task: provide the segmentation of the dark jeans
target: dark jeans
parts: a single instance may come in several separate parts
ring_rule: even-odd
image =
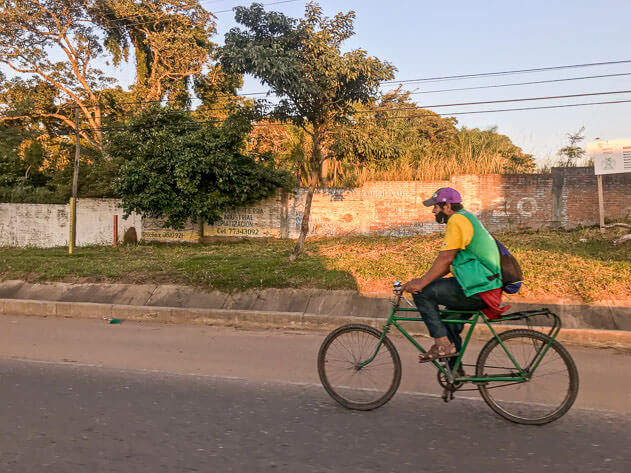
[[[468,297],[466,297],[462,289],[454,277],[449,278],[441,278],[434,281],[427,286],[421,291],[412,295],[419,312],[423,318],[431,336],[435,338],[447,336],[450,341],[454,344],[459,352],[462,345],[462,341],[460,334],[463,329],[463,324],[444,324],[441,320],[439,309],[440,304],[451,310],[478,310],[487,306],[478,294]],[[460,319],[464,316],[455,316],[454,318]]]

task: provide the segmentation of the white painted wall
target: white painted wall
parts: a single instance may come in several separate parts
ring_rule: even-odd
[[[22,204],[0,203],[0,246],[20,246],[51,247],[68,245],[69,205],[33,204]]]
[[[120,201],[115,199],[79,199],[77,202],[77,235],[76,242],[77,246],[98,245],[110,245],[113,243],[114,215],[118,215],[118,239],[122,242],[124,233],[129,227],[135,227],[139,241],[142,236],[142,223],[140,215],[133,213],[129,216],[127,220],[123,219],[124,212],[119,206]]]
[[[0,246],[13,246],[22,247],[31,246],[44,248],[62,246],[67,246],[69,239],[69,205],[0,203]],[[123,220],[123,210],[118,207],[119,201],[114,199],[78,199],[77,204],[77,246],[98,245],[108,245],[113,243],[113,216],[118,214],[118,239],[122,241],[124,233],[129,227],[135,227],[139,240],[142,235],[142,225],[140,215],[131,214],[127,220]]]

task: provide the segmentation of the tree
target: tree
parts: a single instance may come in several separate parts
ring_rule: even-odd
[[[84,0],[5,0],[0,15],[0,61],[19,74],[30,74],[39,78],[41,82],[50,85],[63,94],[65,100],[49,103],[47,107],[34,107],[29,114],[8,116],[4,120],[13,120],[35,115],[46,118],[53,118],[62,122],[68,127],[74,129],[74,106],[79,107],[88,130],[81,130],[81,137],[96,146],[101,146],[101,111],[99,107],[98,91],[114,81],[91,64],[103,53],[97,29],[86,20],[91,2]],[[57,61],[50,60],[56,53],[60,53],[64,59]]]
[[[498,133],[496,128],[486,130],[458,128],[456,118],[442,117],[434,112],[420,108],[410,99],[410,93],[398,89],[384,94],[379,101],[366,105],[358,105],[353,123],[339,125],[334,132],[331,146],[333,155],[339,160],[338,174],[339,182],[348,186],[360,185],[367,180],[434,180],[447,179],[454,174],[467,174],[530,172],[534,169],[534,161],[531,155],[525,154],[505,136]]]
[[[344,183],[350,186],[362,182],[357,173],[367,172],[374,176],[396,170],[400,171],[402,166],[408,166],[416,171],[422,169],[432,174],[434,166],[442,166],[437,162],[433,165],[431,160],[437,161],[437,156],[446,157],[457,133],[455,119],[442,117],[434,112],[417,107],[412,101],[409,93],[398,89],[384,94],[380,100],[365,105],[361,104],[356,106],[356,113],[353,122],[340,124],[336,129],[333,137],[332,152],[342,164],[342,172]],[[391,180],[414,179],[418,176],[407,173],[399,176],[393,175]],[[431,179],[431,175],[422,176]]]
[[[376,94],[380,81],[393,78],[394,67],[388,63],[368,56],[365,51],[357,49],[346,53],[341,52],[341,44],[354,34],[353,29],[354,11],[346,14],[339,13],[332,19],[324,17],[321,8],[316,4],[311,2],[307,4],[304,18],[297,20],[276,12],[265,12],[262,5],[254,4],[249,7],[236,7],[235,19],[246,29],[233,28],[225,37],[225,45],[220,53],[220,61],[227,70],[239,73],[249,73],[266,83],[280,100],[273,108],[272,117],[291,122],[305,131],[312,138],[312,148],[307,158],[310,170],[309,185],[306,197],[300,235],[291,256],[292,261],[301,252],[308,232],[312,199],[320,176],[323,161],[328,157],[322,154],[322,146],[334,123],[348,119],[354,112],[353,104],[369,102]]]
[[[216,32],[212,14],[208,12],[199,4],[199,0],[97,0],[89,11],[93,19],[107,34],[104,45],[111,52],[115,66],[128,58],[130,46],[134,47],[137,75],[134,90],[136,97],[145,101],[159,101],[166,96],[172,104],[186,105],[190,103],[191,79],[203,72],[208,65],[215,46],[209,39]]]
[[[250,128],[250,117],[237,114],[231,116],[220,126],[196,121],[186,111],[153,106],[142,111],[131,119],[127,125],[107,135],[107,152],[120,161],[120,174],[115,187],[126,213],[136,212],[146,216],[166,217],[165,225],[180,229],[188,218],[196,221],[201,218],[210,224],[220,219],[225,210],[245,206],[269,196],[276,188],[288,186],[287,175],[278,171],[261,157],[246,155],[241,152],[247,134]]]
[[[585,127],[581,127],[576,133],[567,133],[569,144],[561,148],[557,153],[560,159],[557,166],[564,167],[572,167],[577,166],[581,159],[585,157],[585,151],[582,146],[577,145],[585,139],[584,135]]]
[[[5,82],[0,76],[0,101],[6,116],[13,119],[0,121],[0,127],[3,144],[0,148],[5,148],[6,152],[0,152],[0,160],[5,161],[0,166],[4,178],[0,178],[0,185],[3,189],[1,198],[5,200],[44,203],[64,203],[71,194],[72,176],[75,147],[75,137],[64,123],[52,116],[32,115],[32,110],[53,111],[59,106],[55,104],[60,98],[60,91],[52,85],[35,78],[24,80],[17,77]],[[79,192],[82,197],[111,197],[111,180],[107,181],[104,171],[108,166],[113,168],[100,151],[86,140],[82,140],[82,146],[79,188]],[[10,173],[8,167],[14,169]]]
[[[476,128],[461,127],[457,135],[454,154],[461,162],[452,163],[452,173],[482,174],[487,173],[532,173],[535,169],[535,161],[532,155],[523,152],[521,148],[515,145],[508,136],[498,133],[497,127],[492,127],[483,130]]]
[[[286,170],[291,173],[298,185],[309,185],[309,177],[308,159],[305,159],[311,148],[310,138],[303,129],[292,124],[268,120],[260,120],[253,128],[247,139],[247,149],[269,155],[280,169]]]
[[[208,38],[215,31],[212,16],[201,7],[197,0],[4,0],[0,12],[0,62],[19,74],[37,76],[39,85],[52,87],[56,94],[45,106],[34,101],[32,109],[19,114],[4,114],[3,121],[18,120],[28,117],[54,119],[75,130],[74,108],[78,107],[81,114],[81,138],[100,150],[102,144],[103,104],[113,101],[120,93],[110,87],[117,81],[93,65],[98,60],[113,60],[114,66],[128,58],[131,43],[134,47],[137,66],[137,82],[133,88],[134,99],[146,101],[160,100],[166,96],[173,102],[186,104],[189,99],[189,78],[202,72],[211,57],[212,44]]]

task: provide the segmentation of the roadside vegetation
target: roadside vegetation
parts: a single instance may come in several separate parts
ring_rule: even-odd
[[[442,241],[441,234],[400,238],[365,236],[311,239],[305,246],[305,253],[291,264],[288,257],[294,244],[291,240],[248,240],[198,245],[141,244],[133,246],[78,248],[73,256],[68,256],[66,248],[43,249],[27,248],[0,248],[0,280],[22,279],[33,282],[55,281],[193,285],[203,290],[241,291],[251,289],[278,288],[358,290],[364,293],[389,292],[392,282],[418,276],[428,269]],[[496,235],[515,255],[522,265],[526,282],[518,297],[530,300],[556,298],[585,303],[601,300],[629,300],[631,292],[631,242],[614,247],[610,242],[625,229],[613,229],[603,236],[597,228],[583,228],[570,231],[549,231],[507,232]]]

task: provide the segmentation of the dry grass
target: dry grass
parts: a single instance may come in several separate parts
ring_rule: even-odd
[[[69,256],[66,249],[0,248],[0,279],[25,279],[33,281],[99,281],[133,283],[165,283],[188,284],[210,289],[233,291],[262,288],[286,288],[356,289],[362,292],[389,292],[394,280],[405,280],[422,275],[430,266],[442,241],[441,234],[400,238],[366,236],[308,239],[304,254],[293,265],[287,260],[294,242],[277,240],[257,240],[217,243],[205,246],[189,245],[142,245],[116,248],[102,247],[79,248],[74,256]],[[526,283],[518,296],[532,300],[551,298],[560,298],[587,303],[599,300],[631,300],[631,241],[615,247],[610,242],[625,229],[615,229],[603,236],[595,227],[566,231],[508,232],[496,235],[513,253],[522,265]]]

